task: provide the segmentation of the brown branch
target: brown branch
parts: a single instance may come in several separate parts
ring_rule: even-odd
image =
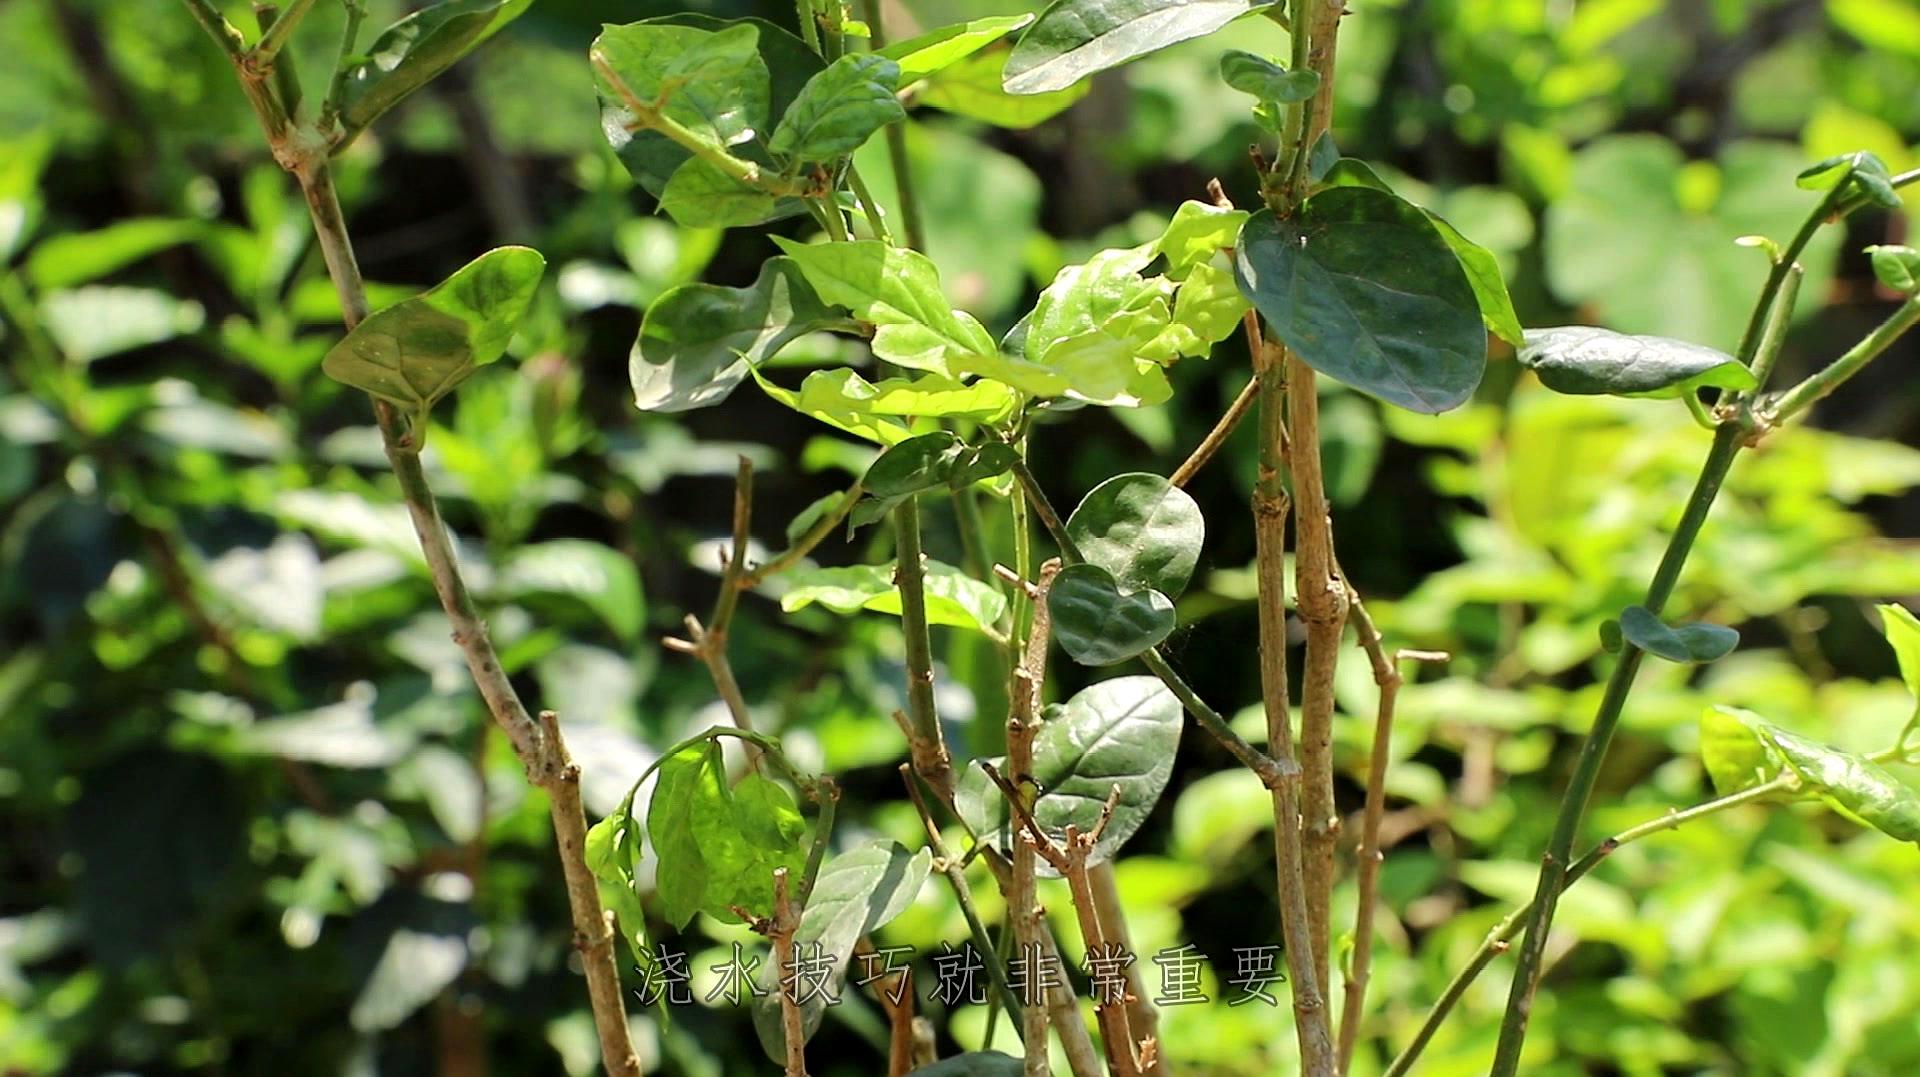
[[[799,925],[799,917],[790,900],[787,868],[778,868],[773,871],[774,889],[774,915],[766,927],[774,950],[785,1053],[784,1070],[786,1077],[806,1077],[804,1021],[797,995],[799,977],[796,970],[794,937]]]
[[[1159,1044],[1159,1015],[1148,993],[1140,965],[1136,962],[1128,965],[1126,970],[1127,988],[1126,1008],[1132,1033],[1140,1047],[1140,1070],[1144,1077],[1161,1077],[1168,1072]],[[1099,918],[1111,944],[1123,953],[1133,953],[1133,945],[1118,887],[1114,863],[1110,860],[1089,868],[1091,891]]]
[[[1042,565],[1039,583],[1033,587],[1034,614],[1025,652],[1014,671],[1006,734],[1007,746],[1006,762],[1018,789],[1022,806],[1031,811],[1036,786],[1032,772],[1033,747],[1050,638],[1050,618],[1044,596],[1061,565],[1057,558]],[[1018,952],[1030,959],[1038,953],[1043,913],[1035,892],[1035,848],[1027,842],[1015,842],[1012,852],[1012,885],[1005,895]],[[1025,1077],[1048,1077],[1047,1012],[1032,987],[1035,970],[1029,970],[1030,983],[1019,994]]]
[[[1258,382],[1256,378],[1245,386],[1216,424],[1195,448],[1190,455],[1169,477],[1168,482],[1175,487],[1185,487],[1219,450],[1258,400]]]

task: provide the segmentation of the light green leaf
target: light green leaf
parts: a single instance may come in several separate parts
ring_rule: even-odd
[[[759,26],[742,20],[715,31],[652,21],[605,27],[592,46],[591,54],[604,98],[627,109],[628,123],[647,127],[649,114],[657,113],[686,127],[715,149],[726,150],[763,132],[768,122],[771,92],[769,70],[759,51]]]
[[[1174,333],[1169,344],[1177,354],[1203,358],[1210,354],[1213,346],[1237,331],[1250,304],[1241,293],[1231,271],[1209,264],[1194,266],[1176,293],[1169,333]]]
[[[1203,514],[1192,497],[1159,476],[1146,472],[1119,475],[1100,484],[1084,498],[1066,523],[1067,531],[1087,562],[1109,571],[1120,588],[1128,591],[1152,589],[1177,598],[1191,577],[1204,540],[1205,528]]]
[[[716,739],[706,739],[685,746],[660,763],[647,817],[647,829],[659,861],[655,883],[668,923],[681,928],[699,911],[731,923],[739,921],[732,909],[736,905],[759,917],[772,914],[774,870],[785,867],[796,880],[804,869],[803,824],[787,792],[759,775],[748,775],[736,790],[728,787],[724,756]]]
[[[1899,294],[1910,297],[1920,293],[1920,250],[1905,245],[1874,245],[1867,248],[1875,274],[1882,283]]]
[[[579,539],[556,539],[516,548],[502,569],[499,587],[512,596],[549,595],[571,598],[596,614],[623,642],[635,642],[644,624],[645,609],[638,572],[633,562],[618,550],[596,542]]]
[[[920,892],[931,870],[931,851],[924,848],[912,853],[894,841],[875,841],[832,856],[822,866],[809,895],[795,937],[796,947],[830,957],[835,963],[827,982],[836,998],[859,940],[882,928],[908,909]],[[784,1057],[778,997],[770,996],[755,1003],[754,1023],[764,1049],[774,1058]],[[810,1039],[824,1015],[825,1000],[816,996],[801,1005],[804,1035]]]
[[[1623,610],[1619,620],[1620,630],[1627,641],[1651,655],[1676,663],[1700,663],[1714,661],[1731,652],[1738,643],[1738,632],[1728,627],[1698,622],[1669,626],[1644,606],[1634,605]]]
[[[1842,814],[1899,840],[1920,843],[1920,795],[1875,763],[1859,755],[1809,741],[1776,727],[1768,727],[1764,734],[1790,767],[1824,799]]]
[[[33,233],[43,209],[40,193],[40,177],[56,143],[53,131],[44,125],[36,130],[16,137],[0,138],[0,264],[6,264]]]
[[[827,329],[851,330],[854,324],[844,313],[821,302],[792,260],[779,256],[764,263],[756,283],[744,289],[701,283],[688,284],[667,291],[647,309],[629,363],[636,404],[641,410],[675,412],[711,406],[724,400],[748,374],[748,368],[770,359],[783,347],[807,333]]]
[[[1417,207],[1384,192],[1360,187],[1335,187],[1311,196],[1292,217],[1281,221],[1266,210],[1254,215],[1242,231],[1235,268],[1241,289],[1298,357],[1315,369],[1354,388],[1414,411],[1436,414],[1465,403],[1479,383],[1485,365],[1486,341],[1478,300],[1458,260],[1435,225]]]
[[[782,610],[789,612],[817,603],[843,615],[865,610],[900,615],[902,599],[894,582],[893,564],[793,570],[775,577],[789,586],[781,598]],[[1005,595],[988,584],[975,580],[951,565],[929,559],[925,566],[924,583],[929,624],[978,629],[991,628],[1004,616],[1007,608]]]
[[[1060,113],[1090,92],[1091,82],[1081,82],[1062,90],[1039,94],[1012,94],[1004,89],[1002,80],[1009,53],[1001,48],[977,53],[954,63],[928,78],[917,94],[916,102],[1007,129],[1030,128]]]
[[[802,391],[817,376],[829,376],[807,402],[803,403],[801,391],[788,389],[768,381],[757,368],[750,368],[751,375],[766,394],[777,402],[854,436],[885,445],[896,444],[913,436],[907,426],[892,419],[877,415],[865,406],[866,401],[849,399],[844,390],[852,371],[817,371],[802,382]]]
[[[67,288],[91,282],[167,248],[196,240],[207,232],[206,226],[198,221],[157,218],[138,218],[123,220],[91,232],[53,235],[36,246],[26,261],[26,272],[39,289]]]
[[[899,85],[903,88],[973,54],[1032,22],[1033,14],[981,18],[940,28],[879,50],[880,55],[896,61],[899,67]]]
[[[588,830],[585,845],[585,861],[596,880],[603,905],[615,914],[617,925],[627,940],[635,958],[640,960],[646,950],[645,919],[636,880],[637,871],[643,857],[642,826],[631,815],[637,784],[615,810]]]
[[[1660,337],[1622,334],[1594,327],[1569,326],[1527,331],[1524,346],[1518,351],[1519,362],[1535,371],[1544,386],[1561,393],[1678,398],[1705,386],[1746,390],[1756,385],[1751,371],[1733,357],[1715,349]]]
[[[1178,747],[1184,714],[1176,697],[1153,676],[1132,676],[1105,680],[1080,691],[1061,706],[1049,708],[1034,741],[1033,776],[1041,791],[1034,805],[1034,818],[1046,832],[1058,836],[1070,823],[1084,833],[1092,831],[1114,784],[1122,789],[1112,819],[1091,854],[1092,864],[1111,859],[1142,825],[1166,787]],[[1006,849],[1008,814],[1003,795],[976,762],[962,775],[957,792],[959,811],[980,838]]]
[[[353,58],[345,69],[343,104],[340,116],[346,142],[415,90],[419,89],[527,10],[533,0],[442,0],[410,14],[382,31],[363,55]]]
[[[90,285],[75,289],[50,292],[42,297],[40,313],[48,333],[65,356],[82,364],[198,331],[204,321],[204,311],[198,303],[177,299],[160,290],[117,286]]]
[[[759,224],[774,218],[778,200],[763,191],[734,179],[706,160],[695,158],[686,162],[673,173],[660,195],[660,208],[681,226],[691,228],[724,228]]]
[[[853,152],[881,127],[905,119],[905,111],[894,94],[900,78],[899,66],[891,60],[868,52],[841,56],[807,83],[774,130],[768,146],[776,154],[799,161],[824,162]]]
[[[429,291],[371,315],[326,354],[322,367],[329,376],[392,403],[411,414],[422,415],[481,366],[495,361],[505,352],[515,328],[534,297],[545,263],[539,252],[523,247],[502,247],[481,256]]]
[[[1177,625],[1172,600],[1153,588],[1124,591],[1108,570],[1095,564],[1077,563],[1060,570],[1046,597],[1055,639],[1075,661],[1088,666],[1107,666],[1132,658],[1163,642]]]
[[[1005,71],[1005,86],[1012,93],[1029,94],[1061,90],[1091,75],[1186,40],[1210,34],[1258,6],[1243,0],[1054,0],[1017,42]]]
[[[1920,701],[1920,619],[1902,605],[1888,603],[1877,606],[1882,616],[1882,631],[1895,652],[1902,678],[1911,693]]]
[[[1738,708],[1715,706],[1704,710],[1699,723],[1700,749],[1702,760],[1717,794],[1724,796],[1773,780],[1781,773],[1784,762],[1765,736],[1766,723],[1756,715]]]
[[[1207,263],[1217,254],[1235,246],[1241,230],[1250,214],[1245,211],[1217,206],[1189,199],[1179,206],[1165,231],[1155,245],[1155,250],[1167,260],[1166,276],[1177,281],[1183,280],[1194,267]]]
[[[1318,90],[1320,82],[1319,74],[1311,70],[1289,71],[1279,64],[1249,52],[1235,49],[1222,54],[1219,64],[1221,77],[1230,88],[1252,96],[1269,108],[1270,114],[1279,115],[1280,106],[1306,101],[1312,98]]]
[[[872,343],[875,354],[896,364],[955,377],[964,372],[965,356],[992,356],[997,351],[991,337],[976,320],[954,309],[942,292],[936,268],[924,255],[878,241],[862,241],[809,245],[774,237],[824,301],[849,308],[858,317],[879,327]]]

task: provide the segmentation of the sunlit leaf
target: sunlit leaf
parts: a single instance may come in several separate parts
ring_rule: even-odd
[[[1177,43],[1214,32],[1257,6],[1244,0],[1054,0],[1017,42],[1005,71],[1005,87],[1012,93],[1040,93],[1063,89],[1089,76]]]
[[[1714,790],[1723,796],[1773,780],[1780,774],[1785,763],[1765,736],[1766,723],[1756,715],[1738,708],[1715,706],[1704,711],[1699,722],[1700,750],[1703,764],[1711,779]]]
[[[782,609],[791,612],[816,603],[843,615],[865,610],[900,615],[902,599],[894,581],[893,564],[793,570],[775,577],[789,588],[781,596]],[[929,559],[923,568],[928,623],[966,628],[991,628],[1005,615],[1008,605],[1004,594],[990,585],[974,579],[953,566]]]
[[[443,0],[409,14],[380,33],[364,53],[352,59],[346,67],[340,120],[348,140],[414,91],[418,90],[528,9],[533,0]]]
[[[881,127],[905,119],[905,112],[895,95],[900,76],[899,66],[891,60],[871,53],[856,53],[841,57],[811,79],[781,118],[770,139],[769,148],[778,155],[800,161],[827,161],[853,152]]]
[[[1875,274],[1882,283],[1899,294],[1910,296],[1920,293],[1920,250],[1905,245],[1875,245],[1867,248]]]
[[[1120,588],[1130,591],[1152,589],[1176,598],[1184,589],[1196,565],[1205,534],[1205,522],[1198,504],[1183,490],[1150,473],[1130,473],[1110,478],[1088,493],[1067,521],[1067,531],[1087,562],[1107,570]]]
[[[88,283],[161,251],[197,239],[206,232],[206,226],[198,221],[157,218],[133,218],[116,222],[96,231],[55,235],[38,244],[26,260],[26,272],[37,287],[44,289],[65,288]]]
[[[1250,214],[1244,211],[1188,200],[1179,206],[1154,248],[1167,262],[1166,276],[1177,281],[1183,280],[1194,267],[1207,262],[1220,252],[1232,248]]]
[[[1012,94],[1003,87],[1002,77],[1009,53],[1003,48],[980,52],[951,64],[928,78],[919,90],[916,102],[1007,129],[1025,129],[1041,123],[1063,111],[1090,92],[1091,82],[1077,83],[1065,89],[1041,94]]]
[[[1032,22],[1034,17],[1029,14],[1008,16],[993,16],[945,26],[905,41],[894,43],[880,50],[879,54],[897,62],[899,69],[899,84],[903,88],[973,54]]]
[[[1883,768],[1861,756],[1813,742],[1776,727],[1768,727],[1765,736],[1793,770],[1839,812],[1899,840],[1920,843],[1920,794],[1897,780]]]

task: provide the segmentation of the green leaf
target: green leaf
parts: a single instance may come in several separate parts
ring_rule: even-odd
[[[1194,267],[1207,263],[1217,254],[1234,247],[1242,228],[1250,215],[1245,211],[1189,200],[1179,206],[1166,229],[1155,245],[1155,250],[1167,260],[1166,276],[1177,281],[1184,280]]]
[[[696,13],[680,13],[630,24],[627,29],[648,27],[677,32],[665,46],[682,49],[694,46],[700,33],[710,36],[734,26],[749,26],[757,32],[756,48],[765,78],[749,63],[741,85],[696,88],[693,102],[711,110],[724,111],[732,102],[756,121],[753,133],[764,133],[785,113],[807,82],[825,67],[821,57],[791,33],[760,18],[727,20]],[[639,125],[635,116],[609,87],[600,85],[602,129],[622,163],[647,192],[659,197],[675,171],[691,158],[691,152],[659,132]],[[772,162],[757,139],[735,144],[731,149],[734,154],[770,166]],[[799,198],[781,198],[773,216],[778,218],[805,211]],[[689,109],[684,96],[678,105],[670,105],[670,114],[703,123],[701,109]],[[759,104],[763,87],[766,92],[764,108]]]
[[[1645,607],[1636,605],[1624,609],[1619,617],[1620,630],[1627,641],[1651,655],[1677,663],[1701,663],[1717,660],[1734,650],[1739,638],[1738,632],[1728,627],[1698,622],[1669,626]]]
[[[178,299],[160,290],[118,286],[90,285],[78,288],[51,292],[41,297],[40,314],[47,331],[63,354],[77,363],[84,364],[197,331],[204,322],[204,309],[197,303]]]
[[[976,446],[967,445],[950,432],[941,431],[908,439],[884,451],[866,471],[862,484],[870,497],[855,508],[851,522],[857,527],[880,517],[907,498],[925,490],[941,487],[959,488],[1006,473],[1018,458],[1017,450],[1007,443],[995,441]]]
[[[1874,245],[1867,248],[1875,274],[1882,283],[1897,293],[1910,297],[1920,293],[1920,250],[1905,245]]]
[[[1469,400],[1485,368],[1486,338],[1478,301],[1460,263],[1436,226],[1417,207],[1384,192],[1358,187],[1335,187],[1311,196],[1292,217],[1282,221],[1263,209],[1248,221],[1237,249],[1236,272],[1241,289],[1293,352],[1314,369],[1361,391],[1415,411],[1436,415]]]
[[[1277,112],[1277,107],[1310,100],[1318,90],[1320,80],[1317,72],[1310,70],[1290,71],[1275,62],[1246,51],[1237,49],[1224,52],[1219,62],[1220,75],[1231,89],[1250,95]]]
[[[1920,795],[1875,763],[1859,755],[1809,741],[1776,727],[1768,727],[1764,734],[1786,763],[1829,804],[1844,815],[1899,840],[1920,843]]]
[[[1756,715],[1738,708],[1715,706],[1704,711],[1699,722],[1700,749],[1702,760],[1717,794],[1724,796],[1771,781],[1780,774],[1785,763],[1764,735],[1768,725]]]
[[[340,118],[346,142],[410,94],[425,85],[527,10],[533,0],[444,0],[406,16],[383,31],[363,55],[353,58],[345,68],[343,101]]]
[[[1258,6],[1243,0],[1054,0],[1016,43],[1005,72],[1005,87],[1011,93],[1030,94],[1061,90],[1091,75],[1186,40],[1210,34]]]
[[[1024,1071],[1021,1059],[996,1051],[970,1051],[909,1071],[909,1077],[1021,1077]]]
[[[33,233],[44,207],[40,194],[41,175],[56,143],[53,131],[43,126],[29,133],[0,139],[0,265],[7,263]]]
[[[1041,791],[1034,805],[1034,817],[1046,832],[1058,836],[1070,823],[1086,834],[1096,825],[1109,792],[1116,783],[1122,789],[1111,822],[1092,851],[1091,862],[1097,864],[1112,858],[1143,824],[1167,785],[1179,744],[1183,715],[1179,700],[1153,676],[1132,676],[1105,680],[1082,690],[1060,707],[1050,707],[1034,739],[1033,775]],[[980,838],[1006,849],[1008,813],[1004,797],[976,762],[963,775],[956,791],[959,811]],[[1042,861],[1041,872],[1051,873]]]
[[[1915,617],[1911,609],[1888,602],[1878,607],[1880,614],[1880,631],[1886,634],[1887,641],[1893,648],[1893,656],[1900,661],[1900,679],[1907,682],[1907,691],[1911,692],[1916,700],[1920,700],[1920,618]]]
[[[942,292],[936,267],[922,254],[873,240],[809,245],[774,236],[824,301],[849,308],[856,316],[878,327],[871,345],[876,356],[902,366],[944,374],[951,378],[966,372],[967,356],[991,356],[997,351],[991,336],[974,318],[954,309]]]
[[[881,127],[905,119],[905,112],[895,94],[900,77],[900,67],[892,60],[871,53],[857,53],[842,56],[810,80],[780,120],[768,144],[773,153],[800,161],[828,161],[853,152]]]
[[[1156,474],[1132,473],[1117,476],[1100,484],[1083,499],[1068,520],[1065,528],[1087,562],[1107,570],[1122,590],[1152,589],[1177,598],[1191,577],[1205,536],[1204,518],[1194,498]]]
[[[538,252],[526,247],[502,247],[481,256],[429,291],[371,315],[326,354],[322,367],[329,376],[392,403],[411,414],[422,415],[480,366],[493,362],[505,352],[515,328],[534,296],[546,262]]]
[[[1735,390],[1753,388],[1756,383],[1750,370],[1732,356],[1711,348],[1661,337],[1623,334],[1600,328],[1571,326],[1527,331],[1524,346],[1517,352],[1520,363],[1534,370],[1544,386],[1561,393],[1678,398],[1706,385]]]
[[[1007,129],[1030,128],[1060,113],[1090,92],[1093,84],[1084,81],[1062,90],[1039,94],[1011,94],[1003,87],[1003,74],[1009,55],[1007,50],[995,49],[977,53],[950,65],[927,79],[917,94],[916,102]]]
[[[785,867],[796,880],[805,866],[804,824],[787,791],[760,775],[749,775],[734,789],[728,787],[724,756],[716,738],[689,743],[660,762],[647,818],[647,829],[659,861],[655,880],[665,919],[676,928],[682,927],[699,911],[731,923],[739,921],[734,905],[760,917],[772,914],[774,870]]]
[[[1518,348],[1523,344],[1523,333],[1497,259],[1492,252],[1470,240],[1442,216],[1424,207],[1420,207],[1458,259],[1478,302],[1484,324],[1497,336]],[[1328,165],[1322,177],[1328,186],[1359,186],[1393,194],[1392,188],[1362,161],[1341,157]]]
[[[892,378],[871,384],[851,369],[843,368],[811,372],[796,393],[780,388],[755,375],[770,396],[807,415],[853,434],[890,445],[907,439],[910,431],[897,418],[965,418],[990,424],[1008,417],[1019,400],[1012,389],[1001,383],[984,379],[968,384],[931,373],[916,379]]]
[[[782,610],[789,612],[817,603],[843,615],[865,610],[900,615],[902,602],[894,580],[893,564],[792,570],[776,577],[789,587],[781,597]],[[929,624],[978,629],[992,628],[1007,611],[1007,598],[998,590],[943,562],[928,560],[923,573]]]
[[[743,289],[702,283],[688,284],[667,291],[647,309],[629,363],[636,404],[641,410],[675,412],[707,407],[722,402],[748,374],[748,368],[765,362],[789,343],[810,332],[832,329],[851,330],[854,323],[842,312],[821,301],[790,258],[776,257],[764,263],[756,283]]]
[[[1068,566],[1060,571],[1047,595],[1055,639],[1075,661],[1088,666],[1108,666],[1136,656],[1166,640],[1177,624],[1172,600],[1155,589],[1123,590],[1108,570],[1096,564],[1081,563]]]
[[[1056,371],[1064,379],[1067,395],[1095,404],[1129,406],[1164,401],[1171,393],[1156,363],[1173,360],[1179,340],[1164,336],[1172,320],[1170,299],[1176,285],[1165,278],[1144,279],[1139,272],[1156,256],[1153,243],[1137,247],[1101,251],[1081,265],[1063,267],[1040,296],[1025,322],[1023,350],[1028,361]]]
[[[502,570],[499,587],[506,593],[520,598],[529,595],[551,595],[570,598],[595,613],[623,642],[634,643],[644,625],[645,609],[638,571],[632,560],[612,547],[584,539],[556,539],[515,548]]]
[[[823,864],[806,902],[794,940],[798,948],[828,956],[835,963],[828,983],[837,997],[858,942],[906,912],[920,892],[931,870],[931,851],[924,848],[912,853],[894,841],[875,841],[835,855]],[[778,998],[771,996],[755,1002],[754,1022],[764,1049],[774,1058],[784,1057]],[[803,1032],[809,1039],[822,1021],[826,1002],[817,996],[802,1004]]]
[[[660,195],[660,208],[681,226],[691,228],[723,228],[756,225],[772,219],[776,212],[777,200],[766,192],[738,181],[708,161],[696,158],[686,162],[673,173]]]
[[[1179,354],[1200,357],[1210,354],[1213,346],[1237,331],[1250,304],[1241,293],[1231,271],[1207,263],[1193,268],[1176,293],[1169,332],[1169,346]]]
[[[896,61],[899,67],[899,86],[903,88],[974,54],[1033,21],[1033,14],[994,16],[946,26],[879,50],[880,55]]]
[[[65,288],[89,283],[162,250],[198,239],[207,233],[207,227],[199,221],[158,218],[138,218],[119,221],[96,231],[53,235],[37,245],[26,260],[25,269],[35,286],[41,289]]]
[[[642,826],[631,814],[637,784],[615,810],[588,830],[585,845],[585,861],[596,880],[603,905],[615,914],[618,926],[625,936],[636,959],[640,959],[646,949],[645,919],[635,876],[642,858]]]

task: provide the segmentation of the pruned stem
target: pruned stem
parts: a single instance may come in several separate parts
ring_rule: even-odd
[[[799,916],[790,899],[788,871],[785,867],[774,869],[774,912],[768,931],[775,957],[784,1048],[784,1072],[787,1077],[806,1077],[804,1021],[797,995],[800,979],[796,969],[794,937],[799,925]]]
[[[1147,990],[1139,961],[1133,961],[1126,966],[1126,1009],[1132,1035],[1140,1050],[1140,1071],[1144,1077],[1163,1077],[1169,1072],[1159,1040],[1159,1015]],[[1088,877],[1094,905],[1109,944],[1121,953],[1134,954],[1134,949],[1113,861],[1109,860],[1088,868]]]
[[[1007,728],[1007,764],[1024,809],[1031,812],[1036,788],[1032,773],[1033,744],[1050,640],[1050,622],[1044,596],[1060,566],[1056,559],[1043,566],[1036,589],[1040,594],[1026,647],[1014,671]],[[1005,895],[1017,951],[1030,961],[1042,952],[1043,914],[1035,893],[1036,851],[1028,842],[1016,842],[1012,850],[1012,883]],[[1039,982],[1038,970],[1029,968],[1029,980],[1019,998],[1024,1057],[1023,1066],[1026,1077],[1048,1077],[1047,1011],[1034,986]]]

